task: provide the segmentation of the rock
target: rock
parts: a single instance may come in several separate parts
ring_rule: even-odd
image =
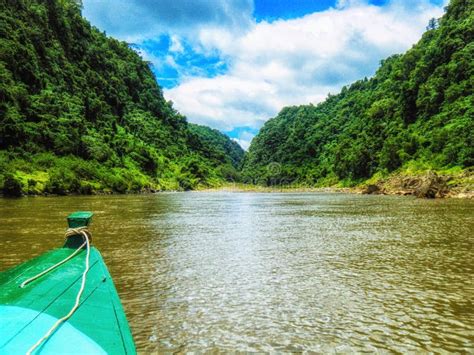
[[[470,191],[466,192],[460,192],[456,194],[454,194],[450,197],[456,198],[467,199],[474,199],[474,193],[473,191]]]
[[[415,196],[421,198],[428,198],[443,197],[448,191],[446,181],[446,179],[437,175],[436,173],[430,172],[426,176],[422,177],[417,185],[414,190]]]
[[[366,186],[366,188],[361,192],[364,194],[377,194],[381,192],[381,190],[379,186],[378,185],[370,184]]]

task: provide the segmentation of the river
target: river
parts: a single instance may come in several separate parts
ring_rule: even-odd
[[[66,214],[76,210],[92,210],[95,214],[92,227],[93,242],[101,251],[114,279],[128,317],[139,351],[227,351],[340,352],[385,351],[408,352],[431,351],[474,352],[474,200],[427,200],[399,197],[319,193],[254,193],[191,192],[142,195],[39,197],[0,200],[0,271],[62,244]]]

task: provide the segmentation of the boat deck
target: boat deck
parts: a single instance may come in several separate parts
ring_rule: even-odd
[[[72,307],[81,284],[81,279],[84,269],[86,252],[83,250],[67,262],[20,289],[20,284],[27,279],[39,273],[70,255],[74,251],[69,248],[58,248],[0,274],[0,353],[24,353],[44,335],[58,319],[66,315]],[[72,316],[57,329],[53,335],[33,352],[42,354],[63,352],[72,353],[97,353],[132,354],[136,352],[131,333],[119,298],[110,275],[98,250],[91,246],[90,253],[90,267],[79,307]]]

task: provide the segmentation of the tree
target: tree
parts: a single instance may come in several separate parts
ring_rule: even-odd
[[[428,23],[426,30],[433,30],[439,27],[439,21],[435,18],[431,18]]]

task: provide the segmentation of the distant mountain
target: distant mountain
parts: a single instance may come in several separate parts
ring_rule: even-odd
[[[244,163],[243,174],[245,180],[266,184],[295,184],[326,185],[342,182],[353,184],[366,179],[377,173],[382,174],[410,167],[433,169],[464,168],[474,166],[474,2],[470,0],[452,0],[443,17],[438,20],[433,19],[419,42],[403,55],[395,55],[383,61],[373,78],[358,81],[317,105],[286,107],[274,118],[268,121],[253,140]]]
[[[243,153],[229,138],[213,130],[192,126],[166,101],[147,63],[125,43],[106,36],[87,22],[81,15],[80,2],[71,0],[0,0],[0,188],[8,194],[49,192],[54,193],[109,191],[139,191],[145,189],[187,189],[218,184],[230,176],[234,178]]]

